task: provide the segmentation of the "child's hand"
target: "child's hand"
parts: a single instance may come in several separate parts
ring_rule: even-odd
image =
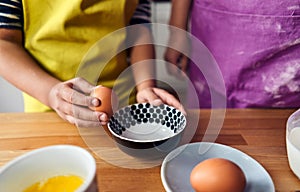
[[[87,107],[91,106],[96,107],[100,105],[100,101],[96,98],[89,96],[94,86],[92,85],[82,78],[76,78],[68,81],[56,84],[51,90],[49,94],[49,99],[50,107],[56,111],[59,116],[71,123],[81,127],[95,127],[106,124],[108,120],[107,114],[101,112],[97,112],[92,110]]]
[[[159,105],[163,103],[174,107],[179,110],[185,115],[187,114],[183,106],[173,95],[166,91],[162,89],[158,88],[154,88],[150,87],[152,88],[146,88],[142,90],[138,91],[137,96],[137,102],[141,103],[146,102],[147,102],[153,105]]]

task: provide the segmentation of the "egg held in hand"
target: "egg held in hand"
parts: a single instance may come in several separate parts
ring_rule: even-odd
[[[201,162],[194,167],[190,175],[190,182],[192,186],[196,192],[243,192],[246,186],[246,179],[244,174],[240,167],[231,161],[226,159],[220,158],[211,158]]]
[[[91,93],[91,96],[94,97],[98,98],[100,101],[101,102],[99,106],[95,107],[90,107],[91,109],[97,111],[104,112],[108,115],[109,119],[113,114],[113,109],[115,109],[117,105],[118,101],[116,94],[113,91],[113,90],[107,87],[99,85],[100,86],[96,86]]]

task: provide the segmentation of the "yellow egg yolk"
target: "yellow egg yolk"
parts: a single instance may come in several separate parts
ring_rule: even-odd
[[[35,183],[23,191],[24,192],[75,192],[83,183],[84,182],[82,178],[78,176],[73,175],[70,175],[66,176],[58,176],[52,177],[44,181],[42,181]]]

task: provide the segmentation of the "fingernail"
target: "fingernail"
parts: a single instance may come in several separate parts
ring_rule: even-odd
[[[106,122],[108,118],[107,119],[107,115],[103,113],[103,115],[102,113],[99,117],[100,122]]]
[[[101,101],[99,99],[95,98],[93,98],[91,102],[92,106],[96,107],[101,105]]]

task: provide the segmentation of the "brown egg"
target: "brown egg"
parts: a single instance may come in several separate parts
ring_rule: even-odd
[[[98,98],[101,102],[100,106],[94,107],[90,107],[92,110],[99,111],[107,113],[108,117],[111,117],[113,114],[113,108],[114,110],[117,104],[117,97],[113,91],[113,90],[107,87],[103,86],[99,85],[101,86],[96,86],[93,90],[91,94],[92,97],[94,97]]]
[[[245,188],[246,184],[246,179],[244,174],[240,167],[231,161],[226,159],[220,158],[212,158],[203,161],[195,166],[192,171],[190,175],[190,182],[192,186],[196,192],[243,192]]]

